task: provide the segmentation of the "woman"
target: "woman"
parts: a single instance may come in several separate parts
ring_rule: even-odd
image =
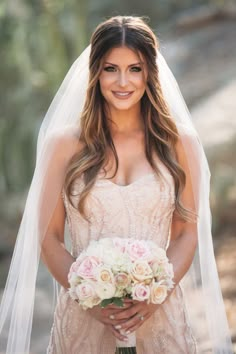
[[[37,271],[37,261],[28,253],[37,246],[38,239],[42,245],[41,256],[53,276],[61,286],[47,353],[60,354],[79,353],[96,354],[115,353],[116,339],[125,341],[129,333],[136,332],[138,353],[193,353],[199,352],[231,353],[231,348],[220,290],[213,287],[218,282],[209,234],[210,215],[207,200],[207,164],[197,136],[188,120],[183,117],[177,118],[170,110],[177,108],[179,96],[169,100],[164,98],[164,91],[174,93],[174,85],[169,91],[165,84],[168,80],[161,82],[161,64],[157,65],[158,45],[155,35],[139,17],[114,17],[99,25],[92,36],[89,63],[89,78],[85,102],[78,122],[74,122],[77,111],[72,111],[76,101],[84,96],[80,85],[79,92],[71,88],[75,79],[83,88],[87,86],[76,72],[64,83],[64,97],[58,96],[49,113],[45,137],[42,128],[38,146],[38,173],[36,177],[41,188],[34,189],[38,203],[33,213],[37,236],[30,244],[22,242],[33,265],[33,270]],[[113,305],[103,309],[98,306],[85,312],[69,295],[67,274],[71,265],[80,252],[87,247],[91,240],[116,236],[153,240],[161,247],[165,248],[170,261],[173,265],[175,287],[162,305],[155,305],[127,300],[124,308],[120,309]],[[20,318],[18,310],[13,327],[9,327],[17,339],[9,340],[8,352],[14,352],[14,348],[28,348],[29,328],[32,310],[29,310],[27,324]],[[72,253],[67,251],[64,244],[64,234],[65,218],[69,226],[72,244]],[[218,305],[221,324],[215,325],[211,304]],[[87,52],[79,64],[80,75],[86,73]],[[190,300],[194,300],[195,317],[186,310]],[[24,324],[24,339],[13,330]],[[60,118],[60,114],[69,116],[67,124]],[[52,113],[61,122],[52,128],[56,121],[52,118]],[[208,290],[215,291],[209,302]],[[206,244],[203,251],[202,244],[203,236]],[[33,193],[28,199],[35,200]],[[205,274],[200,273],[204,265]],[[24,280],[25,272],[20,272]],[[44,172],[39,168],[44,165]],[[7,292],[4,301],[7,303]],[[34,298],[31,292],[29,298]]]

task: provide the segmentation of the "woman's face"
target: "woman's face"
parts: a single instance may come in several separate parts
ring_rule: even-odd
[[[145,91],[147,73],[146,64],[140,61],[140,57],[133,51],[127,47],[118,47],[110,50],[105,56],[102,71],[99,79],[101,92],[111,110],[129,110],[140,105],[140,101]]]

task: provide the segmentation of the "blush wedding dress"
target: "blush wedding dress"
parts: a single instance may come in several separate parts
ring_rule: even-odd
[[[81,216],[69,203],[63,189],[62,195],[66,211],[66,217],[69,228],[72,245],[72,256],[77,257],[79,253],[87,247],[90,241],[106,237],[119,237],[152,240],[165,250],[169,245],[172,216],[175,206],[174,180],[166,167],[158,160],[158,167],[161,175],[157,177],[155,173],[146,174],[127,186],[120,186],[107,179],[98,178],[87,199],[86,209],[90,223],[86,221]],[[110,354],[115,353],[116,343],[115,338],[108,328],[94,318],[80,307],[69,295],[67,289],[61,288],[55,312],[53,325],[47,354]],[[185,303],[184,294],[179,283],[167,300],[157,310],[136,332],[137,354],[192,354],[197,352],[195,339],[189,324]],[[80,192],[84,185],[81,177],[74,183],[72,200],[77,204]]]

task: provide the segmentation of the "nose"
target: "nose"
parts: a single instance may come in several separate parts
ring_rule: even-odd
[[[128,82],[128,78],[127,73],[123,72],[120,72],[119,75],[118,80],[119,84],[121,87],[125,87],[126,86]]]

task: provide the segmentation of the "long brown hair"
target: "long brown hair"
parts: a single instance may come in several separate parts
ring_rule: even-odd
[[[77,178],[83,175],[85,186],[80,195],[79,202],[77,207],[80,213],[86,217],[84,207],[84,202],[96,180],[98,172],[103,168],[106,161],[108,146],[114,154],[116,166],[115,174],[117,171],[119,162],[116,150],[108,126],[108,122],[105,113],[104,99],[100,91],[99,78],[103,65],[103,59],[105,55],[110,49],[122,46],[126,46],[142,56],[146,62],[148,70],[148,74],[146,82],[146,89],[141,101],[141,113],[143,118],[145,133],[145,151],[146,157],[155,172],[159,174],[158,168],[154,162],[153,157],[153,151],[165,165],[173,176],[175,187],[176,205],[176,209],[179,215],[185,220],[191,219],[191,211],[186,209],[180,202],[180,194],[184,187],[186,178],[184,171],[178,163],[176,159],[175,147],[178,140],[178,131],[164,99],[158,75],[157,58],[158,41],[154,33],[142,18],[129,16],[117,16],[109,19],[99,25],[94,32],[91,38],[91,49],[89,61],[89,81],[85,103],[81,117],[80,138],[83,148],[73,158],[70,162],[65,180],[65,189],[71,203],[72,188],[73,184]]]

